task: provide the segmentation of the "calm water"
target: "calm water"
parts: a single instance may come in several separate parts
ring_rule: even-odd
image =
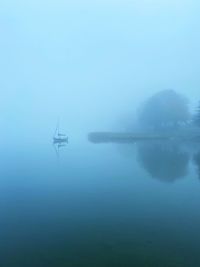
[[[86,137],[81,140],[76,140],[72,138],[67,146],[60,148],[59,159],[50,141],[32,144],[28,142],[22,145],[4,146],[1,151],[0,184],[0,267],[7,267],[59,267],[109,267],[144,266],[153,267],[160,266],[165,267],[186,266],[199,267],[200,263],[199,249],[200,245],[200,157],[198,144],[179,144],[166,142],[131,144],[91,144]]]

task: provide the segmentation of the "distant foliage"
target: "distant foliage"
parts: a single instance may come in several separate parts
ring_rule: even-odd
[[[174,127],[187,122],[190,118],[190,116],[187,99],[181,95],[177,94],[174,90],[165,90],[155,94],[150,98],[149,98],[143,106],[139,115],[139,119],[140,125],[147,127],[158,128]]]

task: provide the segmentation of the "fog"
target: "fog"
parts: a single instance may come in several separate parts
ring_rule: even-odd
[[[200,5],[199,1],[155,1],[111,1],[43,1],[3,0],[0,4],[0,31],[1,35],[0,50],[1,60],[0,67],[1,75],[0,86],[1,94],[0,101],[1,117],[0,121],[4,136],[24,136],[32,133],[37,136],[42,135],[52,136],[58,116],[60,117],[63,129],[70,134],[84,133],[95,130],[123,130],[127,121],[133,120],[140,104],[151,95],[163,89],[173,89],[189,98],[192,110],[200,99],[199,92],[200,80],[199,76],[200,58],[199,50],[200,40],[198,33],[200,24],[199,11]]]
[[[66,266],[89,267],[123,266],[152,267],[158,266],[173,267],[200,266],[199,248],[200,244],[199,228],[200,222],[200,77],[200,34],[200,0],[31,0],[0,0],[0,124],[1,130],[0,137],[0,227],[0,267],[62,267]]]

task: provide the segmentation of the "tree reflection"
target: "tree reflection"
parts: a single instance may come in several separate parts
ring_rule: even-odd
[[[197,171],[199,179],[200,179],[200,151],[194,155],[193,160],[197,168]]]
[[[172,182],[185,176],[186,176],[188,168],[189,156],[187,152],[182,151],[178,144],[170,143],[172,142],[166,142],[162,143],[156,142],[158,143],[145,143],[138,145],[138,159],[144,169],[154,178],[164,181],[168,182]]]

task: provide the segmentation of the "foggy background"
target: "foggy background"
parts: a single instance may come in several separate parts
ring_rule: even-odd
[[[76,1],[2,0],[0,4],[0,69],[1,73],[0,86],[0,121],[2,129],[2,136],[6,138],[28,138],[31,134],[37,139],[46,135],[49,139],[53,134],[58,116],[61,120],[61,127],[68,135],[81,134],[96,130],[124,130],[127,122],[134,121],[136,112],[143,101],[156,92],[165,89],[173,89],[189,97],[192,111],[200,98],[199,90],[200,78],[199,74],[200,60],[199,48],[200,44],[199,30],[200,24],[199,11],[200,5],[199,1],[191,0],[185,1],[159,0],[115,1]]]

